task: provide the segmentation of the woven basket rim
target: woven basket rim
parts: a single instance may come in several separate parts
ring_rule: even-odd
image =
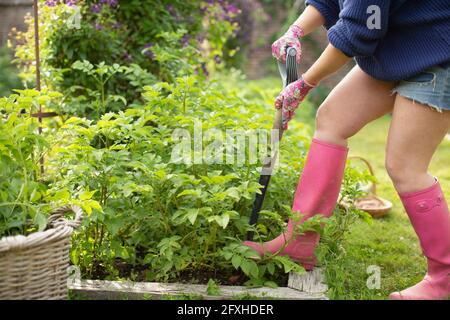
[[[69,226],[58,226],[42,231],[34,232],[26,236],[22,235],[3,237],[0,241],[0,254],[6,252],[23,250],[24,249],[41,246],[46,243],[61,239],[66,237],[72,234],[73,228]]]
[[[378,196],[372,195],[368,195],[368,196],[356,199],[355,202],[356,207],[361,210],[368,211],[381,211],[388,210],[392,209],[393,205],[391,201],[385,199]],[[365,208],[362,204],[369,201],[374,201],[374,200],[379,202],[379,206],[377,207]]]
[[[0,239],[0,254],[3,253],[13,251],[17,251],[44,245],[46,243],[55,241],[70,236],[75,228],[79,227],[83,218],[83,213],[80,207],[73,205],[69,205],[56,210],[50,215],[48,228],[43,231],[36,231],[26,236],[24,235],[7,236]],[[63,215],[70,212],[75,213],[75,220],[67,220],[63,218]]]

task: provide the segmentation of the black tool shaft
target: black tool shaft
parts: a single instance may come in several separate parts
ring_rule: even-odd
[[[250,225],[256,225],[265,197],[270,181],[272,175],[273,167],[275,164],[278,153],[276,152],[267,158],[261,172],[259,183],[262,187],[260,188],[261,193],[256,194],[249,222]],[[286,59],[285,72],[281,72],[281,68],[280,70],[284,85],[286,86],[298,80],[298,73],[296,57],[297,52],[293,48],[288,48]],[[283,128],[282,124],[277,123],[278,121],[283,122],[283,118],[279,115],[282,111],[278,111],[278,116],[276,118],[273,128],[279,130],[278,139],[280,140],[283,134]],[[247,241],[253,241],[254,233],[252,230],[247,233]]]

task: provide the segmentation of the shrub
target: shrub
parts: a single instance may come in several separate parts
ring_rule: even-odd
[[[217,68],[216,64],[221,58],[224,45],[237,26],[231,19],[237,13],[230,9],[227,1],[139,1],[135,0],[127,1],[45,1],[41,0],[40,28],[43,83],[48,87],[64,93],[66,97],[66,104],[72,105],[65,110],[80,116],[87,110],[89,115],[89,106],[93,100],[84,90],[98,90],[98,83],[82,70],[71,67],[78,61],[87,61],[93,65],[107,65],[136,66],[131,73],[117,73],[104,88],[109,95],[124,97],[128,105],[140,101],[142,84],[156,83],[155,78],[171,82],[178,76],[196,72],[205,74]],[[34,35],[32,18],[28,17],[29,30],[25,33],[18,33],[15,38],[17,60],[22,70],[21,77],[29,84],[33,84],[35,71],[34,60]],[[116,110],[117,105],[111,104],[110,112]]]
[[[56,188],[53,179],[55,175],[51,170],[42,171],[41,160],[45,158],[55,162],[54,153],[55,148],[63,147],[65,142],[59,135],[57,121],[46,120],[41,123],[32,115],[38,112],[39,106],[51,108],[59,102],[62,96],[60,93],[45,90],[41,92],[29,89],[25,89],[6,97],[0,98],[0,239],[4,236],[25,235],[46,229],[47,223],[47,216],[49,212],[66,204],[80,205],[89,213],[93,208],[102,209],[97,202],[90,199],[89,192],[82,191],[75,194]]]
[[[37,230],[43,230],[46,225],[46,214],[50,208],[50,204],[46,200],[48,187],[42,180],[39,163],[40,158],[49,150],[49,144],[44,135],[38,134],[38,120],[29,116],[33,112],[37,112],[38,103],[44,104],[55,97],[55,93],[40,93],[33,90],[23,90],[8,97],[0,98],[0,219],[0,237],[20,234],[24,235]]]

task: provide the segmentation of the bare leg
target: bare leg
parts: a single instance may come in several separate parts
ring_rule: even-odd
[[[334,89],[320,107],[317,114],[315,138],[327,142],[343,146],[347,146],[347,139],[351,137],[361,130],[365,125],[388,113],[392,112],[395,100],[395,96],[390,93],[396,83],[379,81],[371,77],[365,73],[356,65],[349,73]]]
[[[440,143],[447,133],[450,127],[450,113],[448,110],[441,113],[431,108],[412,101],[401,96],[397,96],[394,109],[392,122],[389,133],[387,148],[386,168],[396,188],[399,193],[410,192],[424,189],[430,186],[434,183],[434,179],[428,172],[428,168],[434,153]]]
[[[439,112],[431,108],[397,95],[394,109],[394,113],[388,139],[386,164],[390,175],[399,194],[414,229],[419,239],[422,250],[427,259],[428,268],[424,280],[415,285],[400,292],[392,293],[389,297],[396,300],[415,299],[450,299],[450,212],[440,185],[427,171],[433,155],[439,144],[450,128],[450,111]]]

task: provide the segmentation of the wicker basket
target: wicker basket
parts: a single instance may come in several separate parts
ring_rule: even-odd
[[[368,189],[368,194],[361,198],[355,200],[355,207],[359,209],[369,213],[373,218],[381,218],[389,213],[393,206],[391,202],[378,196],[377,195],[376,187],[376,183],[371,183]],[[375,176],[373,168],[369,162],[369,161],[361,157],[356,156],[348,158],[351,160],[359,160],[366,164],[372,176]]]
[[[25,236],[13,236],[0,239],[0,300],[56,300],[67,299],[67,280],[68,276],[70,240],[73,230],[81,225],[83,214],[81,208],[74,206],[67,206],[53,212],[49,218],[48,229],[42,232],[38,232]],[[64,215],[72,211],[75,215],[74,220],[65,220]]]

